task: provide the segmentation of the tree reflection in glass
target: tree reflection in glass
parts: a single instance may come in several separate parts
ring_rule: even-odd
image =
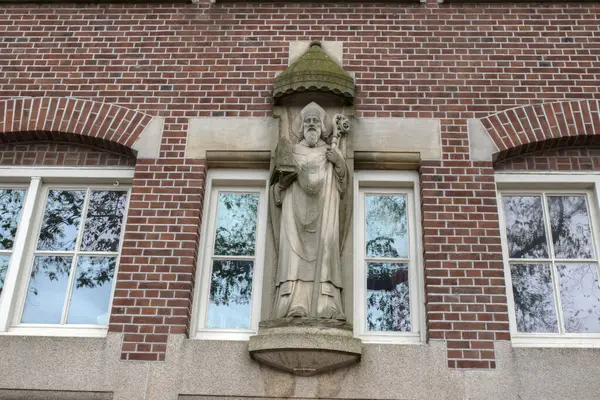
[[[10,255],[13,247],[16,233],[25,196],[25,190],[19,189],[0,189],[0,293],[1,295],[10,259]]]
[[[233,256],[254,256],[256,238],[256,226],[259,198],[257,194],[223,193],[219,193],[217,223],[215,238],[214,251],[214,255]]]
[[[503,204],[507,239],[510,258],[547,258],[548,254],[543,215],[541,196],[503,196]]]
[[[600,332],[600,289],[598,285],[598,276],[597,265],[593,264],[559,264],[557,266],[560,288],[561,307],[563,312],[564,324],[566,332],[574,333],[596,333]]]
[[[365,200],[366,204],[366,256],[376,258],[408,258],[408,242],[406,212],[406,198],[402,195],[367,195]]]
[[[511,273],[515,308],[517,327],[519,332],[558,332],[558,328],[555,303],[553,290],[551,269],[549,264],[513,264],[511,267]]]
[[[252,284],[256,239],[257,220],[259,200],[259,193],[241,193],[219,192],[218,197],[218,206],[215,231],[215,236],[210,286],[210,296],[206,324],[206,328],[246,329],[250,327]]]
[[[0,253],[0,295],[2,292],[2,290],[6,276],[10,259],[10,256],[6,255],[1,255]]]
[[[409,295],[408,264],[404,263],[367,263],[367,329],[370,331],[411,331],[411,325]]]
[[[92,251],[113,252],[117,251],[120,238],[127,197],[127,191],[91,191],[82,240],[81,250],[86,251]]]
[[[548,196],[548,203],[550,220],[555,256],[556,258],[567,259],[588,259],[594,257],[593,245],[586,200],[585,196]]]
[[[123,190],[50,189],[48,194],[40,231],[22,317],[22,323],[69,324],[83,324],[106,325],[108,321],[108,310],[122,230],[128,192]],[[87,211],[83,222],[82,217],[87,202]],[[54,256],[57,250],[64,254]],[[73,283],[69,288],[69,276]],[[65,300],[70,303],[65,307]]]
[[[63,250],[65,251],[74,250],[77,238],[85,196],[86,192],[81,190],[50,190],[48,194],[42,225],[40,232],[38,244],[38,250]]]
[[[11,250],[13,246],[22,207],[24,201],[25,191],[17,189],[0,189],[0,250]]]
[[[208,307],[208,316],[206,326],[208,328],[249,328],[250,320],[249,322],[252,285],[253,265],[253,261],[219,260],[214,260],[212,268],[212,272],[210,292],[210,303]]]

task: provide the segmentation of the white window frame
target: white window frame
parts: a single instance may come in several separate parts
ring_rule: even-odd
[[[218,340],[249,340],[250,336],[257,333],[260,316],[263,281],[268,202],[268,190],[269,172],[264,170],[216,169],[210,169],[207,174],[203,211],[200,247],[196,276],[196,287],[193,304],[192,335],[195,339]],[[255,192],[259,194],[259,204],[257,218],[256,246],[254,260],[249,329],[205,328],[209,303],[212,263],[212,253],[218,205],[217,196],[220,191],[229,192]]]
[[[124,187],[128,193],[128,198],[124,216],[115,269],[108,309],[110,314],[119,267],[120,257],[127,220],[128,208],[131,195],[131,184],[134,174],[134,168],[93,167],[0,167],[0,186],[9,187],[17,185],[26,187],[26,193],[18,227],[0,301],[0,335],[53,336],[72,336],[105,337],[108,330],[108,325],[85,325],[23,324],[19,323],[29,282],[29,275],[33,260],[33,254],[42,220],[45,200],[43,193],[47,193],[47,186],[108,187]]]
[[[600,234],[600,174],[573,172],[568,174],[549,172],[538,172],[512,173],[496,173],[498,214],[502,248],[507,297],[507,302],[512,346],[517,347],[600,347],[600,333],[528,333],[518,332],[511,275],[502,196],[508,194],[521,194],[562,193],[585,194],[588,200],[592,239],[597,260],[600,256],[600,248],[599,244]],[[555,279],[553,277],[553,285],[556,307],[560,307],[559,293]],[[559,325],[562,320],[557,316]],[[600,262],[598,266],[600,278]]]
[[[421,344],[425,343],[425,324],[424,277],[422,247],[421,218],[421,211],[419,189],[419,177],[416,171],[366,171],[355,171],[354,176],[354,250],[354,335],[367,343]],[[366,329],[366,297],[367,289],[365,251],[365,193],[371,194],[378,193],[395,193],[402,194],[407,196],[409,251],[408,269],[409,273],[409,296],[411,316],[411,332],[371,332]]]

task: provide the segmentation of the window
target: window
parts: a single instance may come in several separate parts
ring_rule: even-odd
[[[194,309],[199,310],[195,323],[198,338],[213,339],[247,340],[250,335],[257,332],[259,319],[267,214],[267,171],[235,170],[215,170],[208,171],[203,220],[201,251],[199,270],[199,291],[195,297],[196,305]]]
[[[424,316],[422,283],[423,279],[420,245],[420,220],[418,198],[414,192],[418,185],[418,176],[416,172],[367,171],[357,171],[354,178],[355,207],[354,212],[355,263],[354,292],[355,316],[354,320],[355,334],[366,342],[417,343],[424,341],[422,323]]]
[[[113,169],[6,168],[1,171],[4,180],[19,183],[0,186],[0,286],[2,290],[0,300],[0,333],[44,335],[85,335],[100,336],[106,334],[125,223],[130,188],[122,183],[132,180],[133,170]]]
[[[595,177],[550,175],[542,176],[529,175],[521,176],[506,174],[500,177],[499,205],[501,216],[505,270],[510,310],[509,314],[513,341],[516,345],[600,345],[600,290],[598,278],[599,262],[598,254],[597,183]]]

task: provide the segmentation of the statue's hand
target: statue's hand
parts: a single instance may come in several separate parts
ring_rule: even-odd
[[[337,166],[343,163],[343,156],[340,150],[337,148],[331,149],[333,148],[329,148],[326,152],[326,157],[328,161]]]
[[[278,183],[281,189],[285,189],[289,187],[294,181],[297,177],[298,176],[298,172],[296,169],[296,171],[289,173],[283,174],[280,176],[279,183]]]

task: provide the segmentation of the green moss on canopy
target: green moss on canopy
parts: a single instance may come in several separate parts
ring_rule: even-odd
[[[309,50],[278,76],[274,79],[274,91],[273,96],[276,103],[280,100],[295,93],[317,91],[331,92],[343,99],[346,104],[353,104],[355,95],[354,80],[348,73],[324,52],[319,42],[312,42]]]

